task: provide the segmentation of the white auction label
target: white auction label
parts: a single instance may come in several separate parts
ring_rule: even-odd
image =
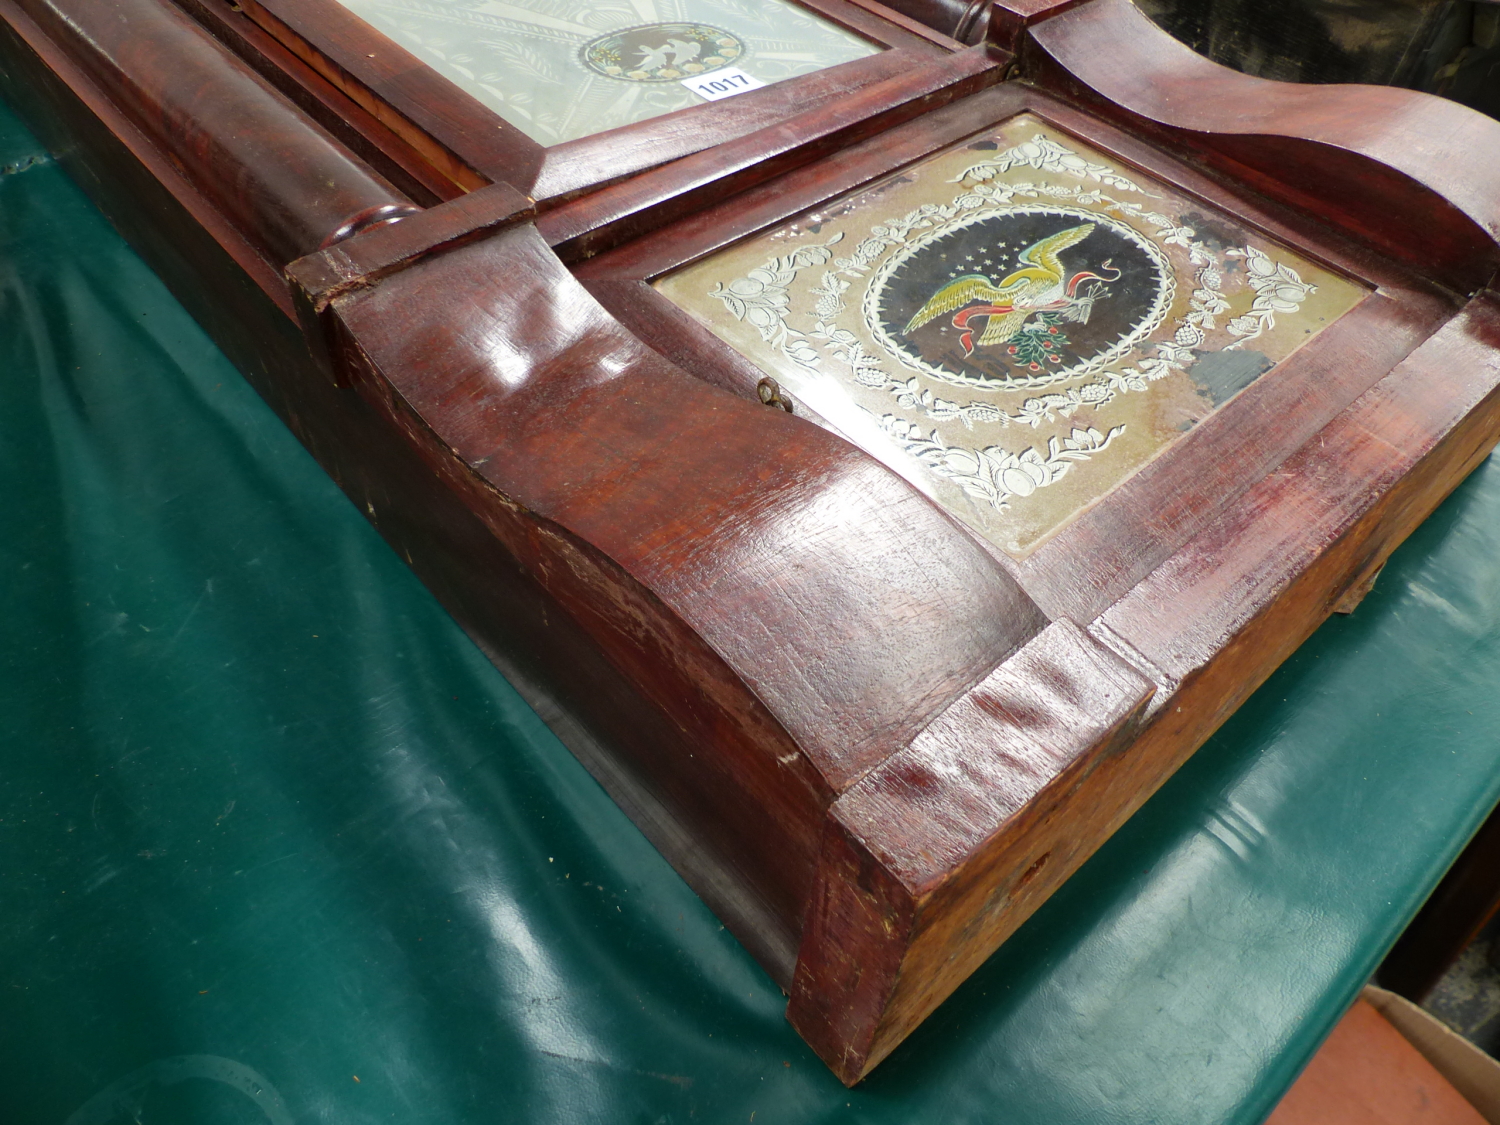
[[[747,91],[763,87],[768,84],[737,68],[724,67],[701,77],[682,80],[682,84],[695,93],[708,100],[718,100]]]

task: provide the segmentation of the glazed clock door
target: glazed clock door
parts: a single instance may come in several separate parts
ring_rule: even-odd
[[[925,29],[868,0],[528,0],[243,0],[232,9],[370,116],[461,192],[504,181],[541,203],[571,198],[629,175],[785,124],[798,136],[823,130],[831,118],[866,118],[875,112],[914,113],[999,80],[1003,60]],[[211,13],[231,0],[185,0],[233,35],[242,17]],[[767,134],[760,146],[769,157],[783,142]],[[738,158],[746,166],[761,158],[754,144]]]
[[[907,478],[1011,557],[1023,560],[1060,530],[1361,302],[1369,289],[1217,213],[1030,114],[1020,114],[993,132],[655,280],[657,290],[774,379],[778,388]]]
[[[788,0],[643,0],[585,5],[558,0],[339,0],[344,5],[541,145],[559,144],[875,54],[883,48]]]

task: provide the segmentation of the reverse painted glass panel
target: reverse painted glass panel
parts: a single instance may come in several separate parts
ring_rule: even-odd
[[[668,275],[656,286],[851,439],[885,461],[1007,552],[1020,558],[1363,299],[1367,290],[1025,114],[989,136],[925,161],[885,181]]]
[[[881,48],[786,0],[621,0],[587,3],[572,0],[339,0],[347,7],[541,144],[552,145],[665,114],[705,101],[683,83],[719,72],[743,71],[755,85],[772,83],[873,54]]]

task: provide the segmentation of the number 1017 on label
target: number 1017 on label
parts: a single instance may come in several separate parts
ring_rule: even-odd
[[[762,87],[768,84],[737,68],[725,67],[700,77],[682,80],[682,84],[695,93],[708,100],[717,100]]]

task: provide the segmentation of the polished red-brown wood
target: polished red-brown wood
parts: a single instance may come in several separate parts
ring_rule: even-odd
[[[1208,61],[1159,31],[1129,0],[1091,0],[1032,28],[1020,62],[1023,72],[1171,150],[1185,152],[1256,192],[1320,217],[1464,294],[1490,285],[1500,267],[1500,210],[1495,185],[1500,182],[1500,153],[1493,141],[1493,121],[1454,103],[1384,86],[1309,86],[1249,80]]]
[[[178,0],[179,6],[273,86],[417,204],[427,206],[462,194],[465,189],[442,174],[414,147],[292,53],[269,33],[243,15],[243,9],[231,0]]]
[[[700,376],[748,396],[754,393],[754,366],[727,362],[722,344],[648,287],[647,280],[799,213],[1020,110],[1028,110],[1367,281],[1374,294],[1342,322],[1251,388],[1011,572],[1054,621],[1085,623],[1092,638],[1150,681],[1131,747],[1115,759],[1091,742],[1075,782],[1064,768],[1040,784],[1020,770],[962,777],[954,788],[964,813],[944,821],[937,793],[914,821],[932,826],[933,837],[886,843],[891,809],[878,803],[857,832],[837,818],[849,795],[837,802],[807,929],[789,1016],[846,1079],[865,1072],[908,1033],[1014,926],[1180,763],[1328,611],[1344,590],[1360,587],[1410,525],[1377,509],[1376,499],[1411,492],[1420,511],[1436,501],[1495,439],[1493,360],[1479,371],[1472,392],[1446,385],[1436,396],[1455,412],[1430,424],[1427,441],[1405,431],[1413,407],[1385,405],[1380,425],[1399,430],[1402,456],[1391,456],[1369,492],[1349,478],[1334,480],[1319,501],[1338,511],[1333,528],[1316,526],[1311,498],[1284,496],[1267,508],[1259,489],[1315,465],[1377,389],[1428,386],[1416,363],[1470,364],[1495,343],[1480,329],[1481,347],[1471,355],[1445,353],[1448,341],[1487,323],[1483,304],[1460,314],[1441,244],[1420,272],[1399,265],[1354,221],[1330,238],[1325,216],[1371,172],[1332,165],[1320,184],[1331,205],[1313,214],[1257,197],[1234,175],[1209,176],[1067,104],[1008,84],[844,151],[834,170],[813,164],[590,259],[577,216],[604,201],[587,200],[541,217],[541,226],[616,315]],[[969,838],[984,894],[963,902],[958,864],[934,881],[899,871],[901,856],[936,853]],[[1036,4],[998,15],[992,24],[1038,73],[1057,75],[1028,36],[1066,4]],[[1399,207],[1465,228],[1466,219],[1446,212],[1439,176],[1401,180]],[[1358,136],[1340,136],[1336,119],[1315,138],[1286,138],[1278,153],[1315,153],[1334,136],[1371,164]],[[1225,586],[1200,592],[1152,582],[1188,560]],[[1451,113],[1444,107],[1415,98],[1403,126],[1416,134],[1440,126]],[[1009,788],[1025,793],[1032,804],[987,818],[972,802],[982,793],[1002,802]],[[1126,609],[1140,593],[1164,629],[1160,639],[1145,635]],[[636,199],[670,192],[652,182],[683,174],[666,168],[631,184]],[[1224,73],[1218,77],[1248,101],[1260,95],[1258,85]],[[1377,471],[1350,448],[1337,456],[1356,476]],[[1115,36],[1134,30],[1133,13],[1119,11]],[[1233,523],[1231,537],[1211,538],[1217,520]],[[1263,528],[1236,522],[1257,515],[1271,522]],[[1070,80],[1052,88],[1079,101]],[[1049,783],[1067,795],[1052,805]],[[874,786],[884,767],[859,783]],[[953,775],[935,763],[932,778]]]
[[[469,480],[494,531],[642,693],[675,713],[679,737],[639,748],[641,783],[661,792],[702,849],[718,851],[793,936],[810,886],[824,814],[832,796],[889,755],[1040,628],[1042,616],[988,555],[901,479],[825,431],[716,390],[678,371],[622,329],[570,278],[533,230],[516,230],[415,264],[381,283],[334,300],[328,314],[357,346],[351,379],[407,435],[434,442],[429,454]],[[415,299],[439,280],[468,294],[460,323],[451,308]],[[793,944],[771,960],[783,979],[796,951]],[[728,919],[737,917],[734,903],[716,903]]]
[[[586,258],[675,219],[690,216],[718,202],[852,144],[998,82],[1002,73],[994,53],[980,46],[951,56],[877,85],[834,106],[812,108],[769,127],[677,161],[655,173],[626,180],[551,210],[542,222],[549,241],[571,262]]]
[[[1364,281],[1375,291],[1363,304],[1283,363],[1279,379],[1256,384],[1200,424],[1180,445],[1157,459],[1021,562],[1001,558],[1050,616],[1089,621],[1185,543],[1224,504],[1300,445],[1452,315],[1458,305],[1440,287],[1329,234],[1318,223],[1242,196],[1032,87],[1008,83],[842,152],[834,179],[821,167],[803,168],[575,267],[577,273],[622,320],[699,376],[753,397],[759,374],[696,321],[651,289],[646,281],[825,202],[899,165],[968,138],[994,121],[1025,111],[1078,135],[1090,144],[1208,201],[1284,241],[1314,249],[1325,262]],[[576,213],[593,211],[602,201],[586,200],[539,217],[538,224],[565,257],[578,258],[588,242],[572,235]],[[648,195],[656,178],[682,183],[680,169],[665,169],[638,182],[636,196]]]
[[[991,0],[889,0],[889,6],[918,22],[934,29],[959,42],[973,44],[983,39]]]
[[[367,228],[414,212],[418,209],[264,83],[252,71],[173,6],[137,0],[85,0],[62,7],[47,0],[23,0],[19,6],[94,84],[152,140],[237,228],[273,258],[284,262]]]
[[[1500,299],[1483,287],[1494,272],[1500,177],[1488,178],[1500,128],[1410,94],[1376,104],[1379,126],[1355,117],[1350,94],[1289,91],[1186,59],[1120,0],[1008,0],[988,14],[989,44],[955,52],[893,21],[922,65],[908,74],[836,71],[719,115],[696,110],[615,134],[641,150],[591,181],[545,155],[464,132],[478,117],[397,56],[335,69],[318,8],[260,1],[267,22],[241,27],[210,0],[186,0],[197,24],[163,0],[127,0],[133,21],[110,27],[104,0],[0,0],[4,85],[313,452],[790,995],[789,1018],[845,1082],[866,1075],[1092,852],[1482,457],[1500,433]],[[1371,287],[1371,297],[1021,563],[998,555],[886,467],[809,416],[763,406],[758,371],[650,290],[649,279],[981,132],[1024,109]],[[419,187],[425,211],[371,169],[359,154]],[[875,6],[812,5],[874,27]],[[313,120],[333,114],[358,136],[344,147]],[[576,199],[611,175],[653,169]]]

